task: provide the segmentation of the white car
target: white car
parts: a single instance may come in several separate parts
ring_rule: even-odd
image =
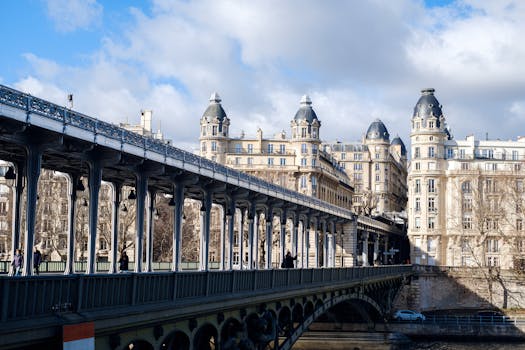
[[[422,314],[411,310],[399,310],[397,311],[396,311],[393,317],[395,320],[402,321],[423,321],[427,318]]]

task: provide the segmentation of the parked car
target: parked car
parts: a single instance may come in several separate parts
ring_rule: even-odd
[[[393,317],[395,320],[402,321],[412,321],[416,320],[417,321],[424,321],[426,318],[423,314],[415,311],[409,310],[399,310],[397,311],[396,311]]]
[[[494,310],[482,310],[477,312],[477,316],[484,317],[500,317],[504,316],[501,312]]]

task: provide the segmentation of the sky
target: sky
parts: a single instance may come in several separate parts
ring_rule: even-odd
[[[0,58],[0,83],[65,106],[68,94],[73,94],[75,110],[112,123],[139,123],[141,109],[153,110],[153,128],[159,129],[180,148],[195,152],[198,146],[199,122],[213,92],[219,93],[224,108],[231,121],[230,136],[237,137],[243,132],[253,137],[260,126],[267,138],[283,130],[290,136],[290,125],[303,94],[309,95],[321,124],[320,135],[323,141],[359,142],[371,123],[378,118],[384,122],[392,138],[398,134],[409,147],[410,119],[422,88],[434,88],[454,138],[461,139],[473,134],[480,138],[511,139],[525,135],[525,1],[424,0],[334,0],[330,1],[296,0],[204,0],[200,1],[152,0],[148,1],[56,0],[0,1],[0,30],[3,34]]]

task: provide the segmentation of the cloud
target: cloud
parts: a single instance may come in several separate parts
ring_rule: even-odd
[[[103,11],[102,5],[98,4],[96,0],[47,0],[47,15],[54,23],[56,29],[60,32],[72,32],[78,29],[86,29],[91,27],[100,23]]]
[[[155,128],[161,122],[163,133],[176,144],[193,149],[198,142],[199,120],[208,103],[209,95],[215,90],[221,95],[226,112],[232,121],[231,136],[238,136],[242,131],[252,136],[260,126],[266,138],[283,130],[290,136],[290,122],[298,108],[301,95],[309,94],[322,125],[320,135],[326,141],[358,141],[376,117],[384,122],[392,136],[399,134],[407,145],[412,112],[421,88],[433,87],[456,137],[493,129],[495,118],[506,117],[495,137],[511,138],[519,124],[525,89],[525,46],[520,43],[525,31],[525,3],[457,1],[443,7],[424,8],[422,3],[402,0],[391,2],[373,0],[359,3],[335,2],[330,6],[316,1],[182,1],[154,0],[149,9],[130,8],[131,20],[101,38],[101,48],[92,54],[91,61],[80,66],[60,66],[53,57],[41,57],[31,52],[24,56],[33,68],[20,82],[20,86],[37,90],[46,96],[62,102],[68,92],[75,94],[75,109],[108,121],[137,123],[140,109],[152,109]],[[90,1],[88,7],[98,9],[98,19],[102,13],[101,5]],[[88,19],[82,27],[97,23]]]

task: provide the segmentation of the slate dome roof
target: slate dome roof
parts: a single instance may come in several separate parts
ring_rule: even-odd
[[[300,104],[301,104],[299,109],[296,113],[294,119],[296,121],[305,120],[309,122],[310,123],[312,123],[314,119],[318,120],[317,116],[315,112],[311,106],[312,103],[310,98],[308,95],[304,95],[301,99]]]
[[[392,140],[391,145],[400,145],[401,147],[401,154],[402,156],[406,156],[406,149],[405,145],[399,136],[397,136]]]
[[[209,101],[211,102],[203,114],[202,118],[207,118],[212,119],[216,117],[220,120],[218,121],[223,121],[227,116],[225,112],[220,103],[221,99],[218,93],[214,92],[211,96]]]
[[[369,140],[380,140],[389,141],[389,136],[390,136],[386,127],[383,122],[379,119],[375,119],[369,127],[366,134],[366,139]]]
[[[416,104],[414,108],[413,118],[416,117],[426,119],[432,116],[437,118],[437,122],[436,126],[438,127],[440,126],[440,122],[439,118],[443,115],[441,107],[442,107],[439,102],[434,95],[435,89],[431,88],[421,90],[421,96]]]

